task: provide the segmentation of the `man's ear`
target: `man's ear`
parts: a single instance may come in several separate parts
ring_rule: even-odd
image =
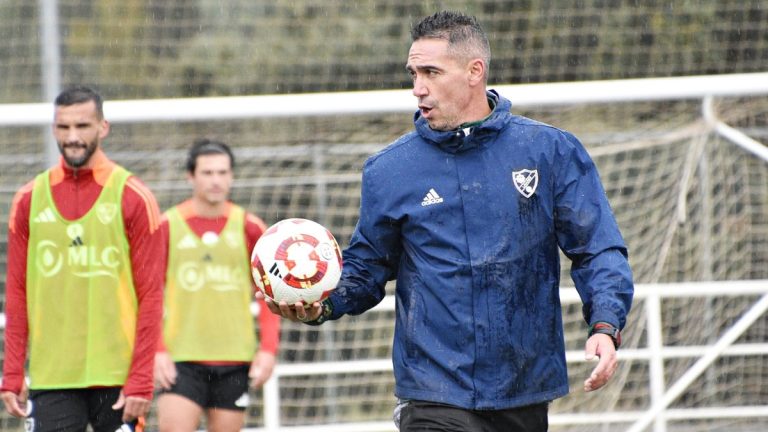
[[[102,119],[104,120],[101,120],[101,126],[99,135],[100,139],[104,139],[109,135],[110,129],[110,123],[106,119]]]
[[[475,58],[470,61],[468,65],[468,70],[469,82],[471,86],[473,86],[484,83],[485,79],[486,66],[484,61],[479,58]]]

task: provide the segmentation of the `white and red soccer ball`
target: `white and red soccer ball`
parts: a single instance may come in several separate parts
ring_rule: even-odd
[[[258,288],[268,297],[277,302],[285,301],[289,304],[300,302],[307,304],[322,300],[336,287],[341,275],[342,261],[340,248],[331,232],[320,224],[306,219],[292,218],[280,221],[268,228],[258,240],[252,252],[251,259],[252,276]]]

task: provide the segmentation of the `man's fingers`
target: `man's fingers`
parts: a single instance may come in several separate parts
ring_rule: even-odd
[[[119,395],[118,399],[114,405],[113,403],[112,409],[114,410],[118,410],[122,409],[125,405],[125,402],[126,404],[124,393],[123,395],[122,390]]]
[[[12,416],[17,417],[26,417],[26,403],[29,403],[25,400],[21,401],[17,395],[13,393],[9,392],[4,392],[2,395],[2,399],[6,409]]]
[[[295,322],[304,322],[316,320],[320,315],[322,311],[321,303],[315,301],[310,307],[301,302],[290,304],[284,301],[277,303],[266,297],[265,302],[268,308],[274,313]]]
[[[125,422],[129,422],[137,419],[141,417],[145,417],[148,413],[150,408],[151,402],[146,399],[138,397],[128,396],[130,397],[125,398],[125,406],[123,413],[122,420]]]
[[[158,353],[155,358],[154,375],[156,384],[161,388],[166,390],[170,389],[175,382],[177,374],[175,364],[171,358],[167,353]]]
[[[170,361],[166,368],[165,373],[165,379],[169,389],[171,385],[175,384],[177,375],[177,371],[175,367],[175,363],[171,362]]]
[[[250,365],[249,376],[251,385],[254,389],[260,387],[271,377],[276,360],[274,354],[268,352],[258,351]]]
[[[265,381],[263,372],[260,367],[252,367],[250,371],[249,370],[250,386],[253,388],[257,388],[261,386]]]
[[[303,307],[303,304],[299,302],[293,304],[289,304],[282,300],[279,304],[280,313],[283,317],[287,318],[292,321],[299,322],[307,320],[306,316],[306,312]]]
[[[161,388],[165,390],[169,390],[172,386],[173,382],[171,382],[171,381],[166,374],[160,374],[157,378],[157,383]]]
[[[611,355],[604,355],[600,360],[590,375],[590,376],[584,383],[584,388],[587,392],[596,390],[604,386],[610,379],[616,371],[618,364],[615,357],[615,354]]]
[[[283,316],[290,319],[295,319],[295,311],[290,308],[292,307],[285,302],[286,301],[282,301],[278,303],[279,311],[279,313]]]
[[[276,303],[271,299],[261,294],[261,299],[263,299],[268,309],[273,313],[278,315],[282,315],[282,313],[281,309],[277,303]],[[259,296],[257,293],[257,298],[258,300]]]
[[[600,334],[596,334],[588,339],[585,349],[585,359],[590,360],[599,357],[599,362],[593,370],[588,378],[584,381],[584,390],[588,392],[596,390],[604,386],[614,374],[618,367],[616,352],[612,339],[606,335]]]

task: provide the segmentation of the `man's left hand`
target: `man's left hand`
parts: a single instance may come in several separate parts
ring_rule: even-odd
[[[596,333],[589,338],[586,343],[585,352],[586,360],[591,360],[598,356],[599,362],[590,375],[584,382],[584,390],[588,392],[596,390],[604,386],[616,372],[618,365],[616,349],[613,340],[609,335]]]
[[[260,388],[272,375],[276,361],[275,355],[271,353],[263,351],[258,351],[251,364],[249,372],[250,384],[252,388]]]

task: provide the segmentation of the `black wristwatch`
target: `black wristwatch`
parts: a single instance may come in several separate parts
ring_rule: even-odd
[[[304,324],[315,325],[319,325],[323,323],[329,319],[333,312],[333,305],[330,300],[331,299],[325,298],[321,303],[321,313],[316,320],[307,322]]]
[[[601,334],[605,334],[611,337],[614,343],[615,348],[618,349],[621,344],[621,335],[620,330],[611,324],[604,322],[597,322],[590,327],[589,333],[589,337],[597,333]]]

